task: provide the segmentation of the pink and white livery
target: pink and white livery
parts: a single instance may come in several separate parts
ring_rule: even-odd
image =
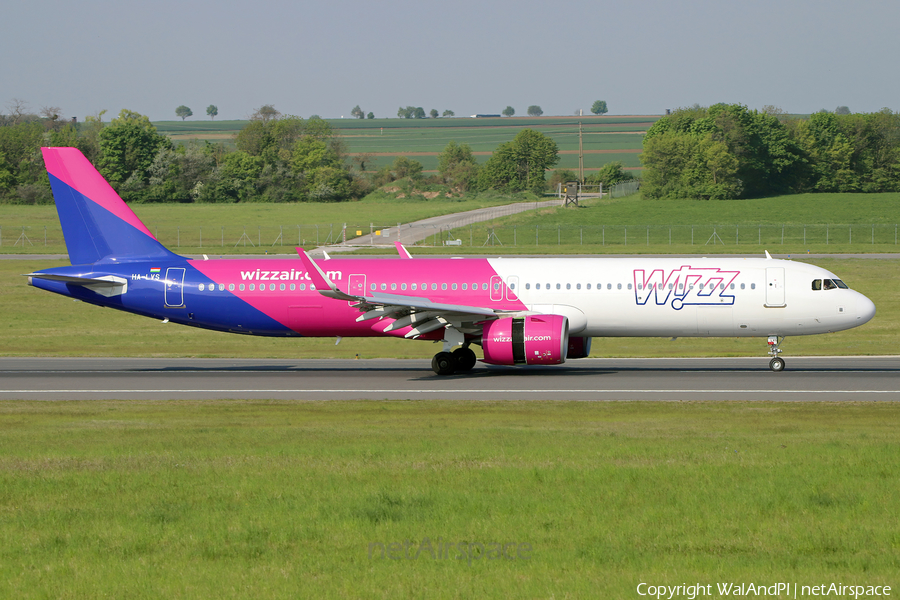
[[[785,368],[779,344],[785,336],[828,333],[863,325],[875,315],[875,304],[828,271],[808,264],[767,258],[413,258],[399,245],[400,258],[388,260],[356,259],[314,260],[299,247],[296,259],[197,260],[179,256],[164,248],[87,160],[76,148],[43,148],[43,153],[72,265],[29,273],[30,285],[88,302],[171,322],[227,332],[269,336],[396,337],[443,342],[431,365],[438,375],[467,372],[478,362],[471,345],[481,346],[485,363],[499,365],[558,364],[590,354],[591,337],[766,337],[773,371]]]

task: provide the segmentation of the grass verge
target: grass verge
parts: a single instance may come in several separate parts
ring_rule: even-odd
[[[900,405],[879,403],[385,402],[95,402],[0,402],[0,593],[3,597],[128,598],[575,597],[636,598],[636,584],[716,584],[720,582],[897,585],[900,568],[897,482]],[[528,557],[457,559],[462,544],[529,545]],[[428,538],[433,548],[453,544],[444,557],[416,553]],[[394,558],[382,557],[377,544],[394,545]]]

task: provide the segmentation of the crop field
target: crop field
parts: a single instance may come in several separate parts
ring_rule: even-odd
[[[560,161],[556,168],[576,169],[578,165],[578,122],[582,122],[585,169],[590,172],[609,162],[620,161],[629,169],[641,168],[638,158],[644,134],[659,116],[612,117],[565,117],[414,119],[330,119],[329,123],[343,138],[351,155],[366,153],[373,154],[370,171],[390,164],[396,156],[405,155],[421,162],[426,171],[437,171],[437,155],[450,141],[469,144],[479,162],[484,162],[498,145],[511,140],[521,129],[532,128],[555,140],[560,149]],[[160,133],[168,135],[175,141],[205,140],[232,144],[234,136],[247,121],[208,122],[204,121],[167,121],[154,123]]]

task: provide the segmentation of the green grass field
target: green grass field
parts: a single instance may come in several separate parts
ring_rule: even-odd
[[[604,598],[637,598],[636,585],[754,583],[897,585],[900,568],[897,482],[900,406],[894,403],[376,402],[72,402],[0,402],[0,554],[0,596],[8,598]],[[494,544],[507,545],[502,557]]]
[[[420,247],[440,246],[442,239],[461,239],[463,246],[453,248],[453,253],[637,253],[761,253],[765,250],[782,254],[897,252],[900,217],[900,194],[888,194],[809,194],[761,199],[722,201],[681,200],[665,201],[644,200],[638,195],[623,198],[583,201],[580,207],[544,209],[457,229],[423,241]],[[372,223],[376,230],[432,216],[521,201],[524,196],[489,194],[427,200],[423,196],[401,199],[380,192],[354,203],[133,205],[135,212],[168,248],[190,254],[292,252],[294,245],[320,245],[331,242],[347,222],[349,240],[358,231],[368,234]],[[64,253],[64,243],[54,206],[0,205],[0,253]],[[496,236],[492,250],[483,248],[492,228]],[[19,240],[24,227],[30,243]]]

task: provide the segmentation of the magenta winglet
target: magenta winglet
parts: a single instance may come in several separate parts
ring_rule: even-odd
[[[42,151],[47,171],[51,175],[138,230],[154,239],[153,235],[87,159],[77,148],[59,147],[43,147]]]
[[[299,256],[310,278],[318,290],[334,289],[332,285],[327,279],[319,268],[302,247],[296,247]]]

